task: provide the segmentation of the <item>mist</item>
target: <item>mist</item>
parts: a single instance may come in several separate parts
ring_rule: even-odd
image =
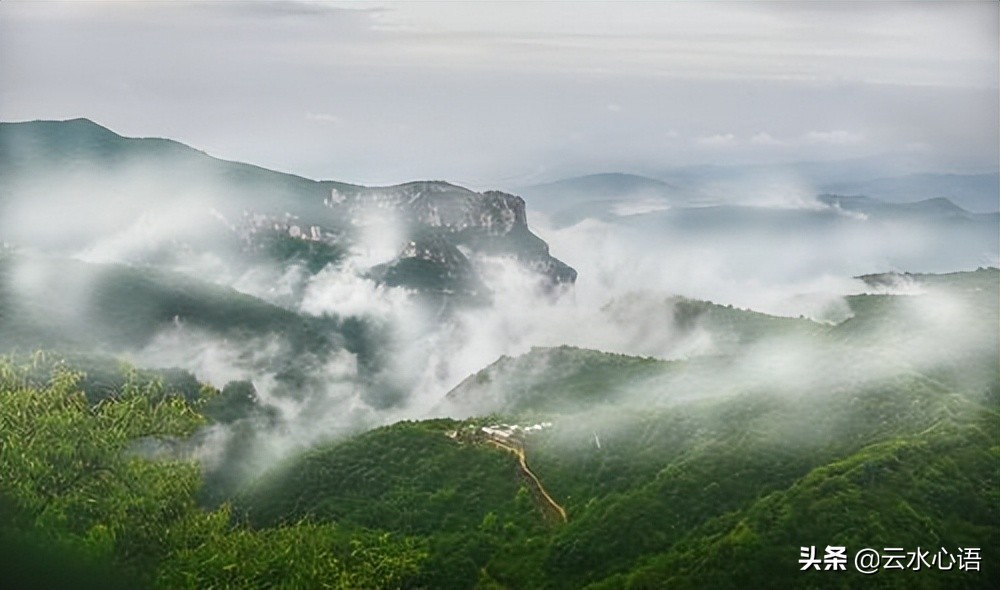
[[[663,105],[647,97],[649,85],[633,79],[599,107],[602,119],[578,133],[586,108],[564,107],[564,95],[585,96],[594,80],[585,75],[547,96],[541,76],[514,109],[528,121],[558,110],[555,126],[539,132],[571,135],[572,145],[506,131],[488,157],[508,176],[444,154],[477,152],[444,129],[478,129],[479,112],[458,113],[427,133],[430,159],[408,159],[411,130],[362,136],[343,128],[337,139],[365,158],[365,145],[391,146],[379,156],[380,175],[356,172],[344,178],[442,175],[497,183],[473,188],[503,188],[568,170],[597,170],[620,157],[623,169],[648,170],[657,191],[601,192],[592,201],[576,194],[563,201],[477,193],[438,180],[372,188],[289,175],[214,157],[171,140],[125,138],[88,120],[3,124],[0,235],[13,249],[6,295],[21,307],[11,342],[41,325],[35,347],[64,344],[154,368],[181,367],[221,392],[230,384],[248,384],[262,412],[237,423],[215,425],[196,454],[218,459],[245,448],[245,478],[298,450],[399,420],[468,415],[468,409],[450,407],[446,395],[467,378],[501,358],[523,356],[538,347],[569,346],[675,362],[731,356],[732,363],[692,385],[668,385],[671,400],[731,393],[734,383],[771,390],[832,390],[848,365],[834,365],[830,381],[807,381],[801,371],[826,359],[859,359],[852,366],[875,380],[885,373],[876,358],[894,367],[932,363],[923,336],[903,345],[889,339],[839,347],[800,339],[752,342],[720,325],[684,319],[686,301],[694,300],[790,318],[826,329],[848,322],[854,313],[846,298],[873,289],[857,276],[885,272],[950,272],[1000,264],[996,213],[974,214],[942,201],[888,203],[849,197],[817,198],[827,182],[869,182],[887,159],[860,157],[902,148],[906,173],[938,171],[938,151],[905,148],[913,140],[854,128],[869,119],[801,112],[785,130],[769,126],[777,118],[757,109],[752,132],[718,111],[733,81],[662,81],[691,109],[685,120],[708,122],[700,126],[651,115]],[[977,105],[953,132],[962,138],[947,168],[977,168],[994,147],[982,137],[996,113],[980,106],[984,90],[975,84],[914,97],[915,113],[944,95],[951,110]],[[780,104],[839,103],[842,88],[774,86],[765,78],[738,82],[761,91],[753,103],[781,94]],[[757,160],[756,149],[787,162],[767,167],[677,169],[681,152],[732,165]],[[898,99],[899,87],[868,89],[879,108]],[[507,100],[495,80],[467,94],[492,93],[486,107]],[[943,295],[924,315],[954,308],[964,318],[965,306]],[[632,408],[659,399],[650,389],[622,396]],[[820,158],[854,157],[841,162],[788,163],[793,154]],[[339,117],[312,110],[312,124],[339,125]],[[397,262],[438,263],[441,276]],[[288,130],[254,144],[282,144]],[[373,109],[397,94],[377,91]],[[484,230],[478,239],[459,241],[471,228]],[[340,163],[315,176],[341,175]],[[405,111],[384,108],[398,117],[422,120]],[[902,357],[888,360],[882,350],[897,350]],[[925,325],[918,313],[904,324]],[[933,133],[933,146],[949,144]],[[324,146],[303,140],[313,152]],[[440,285],[420,283],[433,275]]]
[[[151,155],[112,170],[79,168],[3,205],[2,229],[24,255],[12,277],[16,292],[66,320],[61,325],[83,342],[100,318],[91,311],[100,278],[81,271],[75,282],[45,269],[53,256],[109,269],[164,269],[251,296],[319,326],[325,346],[304,348],[294,336],[274,328],[246,338],[229,336],[178,316],[163,328],[106,350],[145,367],[182,367],[219,390],[232,382],[251,382],[258,399],[278,419],[214,426],[195,454],[217,464],[252,437],[254,452],[242,459],[247,478],[295,451],[398,420],[469,415],[469,409],[448,405],[445,395],[465,379],[501,357],[518,357],[537,347],[569,346],[657,359],[687,361],[728,355],[733,359],[725,369],[689,374],[682,383],[662,382],[620,393],[620,403],[628,407],[706,399],[748,390],[831,392],[843,388],[845,375],[877,382],[908,366],[927,368],[934,363],[944,334],[956,345],[953,356],[995,349],[995,343],[975,329],[967,304],[944,293],[918,299],[902,324],[922,326],[916,338],[900,342],[890,329],[862,343],[825,344],[794,338],[745,343],[717,326],[678,322],[678,302],[691,299],[808,321],[822,327],[836,326],[853,315],[845,297],[873,290],[856,276],[885,271],[954,271],[998,264],[996,236],[969,233],[967,225],[917,218],[880,219],[816,200],[816,190],[804,180],[738,184],[711,181],[697,186],[695,203],[652,201],[646,194],[620,195],[604,210],[569,209],[575,216],[556,224],[556,216],[533,211],[527,223],[579,273],[576,283],[553,286],[543,275],[508,256],[464,250],[490,295],[487,303],[446,305],[413,289],[381,283],[370,272],[405,249],[409,237],[397,211],[370,203],[348,213],[327,206],[303,220],[284,209],[290,199],[242,189],[198,159],[161,160]],[[339,229],[329,243],[346,248],[339,260],[311,270],[304,262],[269,259],[252,243],[265,231],[286,235],[296,225]],[[365,327],[354,343],[342,331],[352,321]],[[478,413],[501,411],[502,407],[473,405]]]
[[[903,275],[888,284],[864,288],[869,297],[893,297],[893,305],[875,307],[858,323],[821,324],[808,320],[790,320],[798,324],[774,327],[761,337],[740,340],[735,346],[725,346],[735,335],[706,316],[696,316],[693,327],[671,312],[670,303],[660,300],[657,313],[642,316],[662,338],[671,333],[689,344],[681,361],[652,364],[652,359],[643,360],[644,368],[618,369],[623,376],[595,394],[579,383],[588,357],[577,350],[561,348],[536,349],[497,362],[461,384],[443,403],[440,412],[460,417],[499,415],[511,423],[532,424],[543,418],[554,422],[553,428],[527,437],[525,445],[539,456],[557,452],[562,461],[594,461],[599,467],[602,453],[628,454],[645,437],[674,437],[678,458],[696,454],[734,432],[744,443],[784,456],[848,446],[860,430],[881,438],[897,432],[920,431],[948,423],[949,411],[927,412],[944,398],[956,408],[995,397],[999,343],[995,327],[996,297],[979,293],[977,289],[919,285]],[[878,409],[860,425],[857,410],[861,406]],[[581,391],[565,389],[574,383]]]
[[[455,3],[373,3],[286,2],[97,4],[4,2],[0,8],[0,118],[7,120],[59,119],[86,116],[133,136],[170,136],[218,155],[307,176],[371,184],[392,184],[419,178],[444,178],[480,189],[609,170],[647,172],[671,165],[829,160],[887,154],[907,155],[933,171],[995,170],[1000,153],[997,141],[998,36],[996,3],[808,5],[654,3],[509,6],[489,3],[472,9]]]

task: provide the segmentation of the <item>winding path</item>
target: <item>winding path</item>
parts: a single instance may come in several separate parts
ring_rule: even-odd
[[[524,450],[517,446],[513,446],[490,437],[485,439],[492,444],[516,455],[519,463],[519,468],[524,475],[532,482],[534,488],[538,494],[553,511],[558,514],[563,523],[568,521],[567,514],[564,508],[556,502],[547,492],[539,479],[530,469],[527,465]]]

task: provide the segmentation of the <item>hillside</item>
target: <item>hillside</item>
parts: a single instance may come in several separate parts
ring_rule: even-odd
[[[249,338],[282,335],[295,350],[319,349],[330,346],[329,337],[321,328],[322,320],[301,317],[292,312],[229,288],[202,281],[179,273],[147,267],[106,264],[92,264],[65,259],[12,255],[0,256],[0,325],[7,336],[3,344],[6,349],[39,347],[63,349],[87,348],[117,353],[146,346],[154,336],[169,328],[202,330],[223,337]]]
[[[235,514],[198,508],[192,502],[198,474],[193,464],[121,457],[131,440],[190,435],[203,419],[196,407],[168,398],[152,402],[136,393],[157,388],[132,382],[130,391],[91,408],[77,402],[73,379],[56,373],[44,391],[18,388],[18,370],[2,364],[0,410],[4,446],[18,451],[0,457],[19,485],[2,485],[5,557],[59,556],[78,570],[79,581],[132,578],[132,587],[256,586],[292,580],[311,585],[321,578],[334,587],[477,588],[592,588],[797,586],[805,580],[817,588],[866,587],[872,578],[850,571],[835,576],[799,571],[800,546],[844,545],[851,554],[862,547],[902,547],[958,554],[963,546],[981,549],[980,571],[878,572],[878,588],[987,588],[997,571],[986,558],[1000,531],[997,459],[998,397],[912,374],[825,391],[703,390],[697,398],[681,396],[671,380],[661,381],[658,394],[545,413],[550,419],[516,436],[533,474],[567,513],[567,523],[552,522],[517,471],[515,458],[480,435],[500,422],[530,424],[515,417],[403,422],[305,452],[266,474],[235,497]],[[599,359],[623,381],[645,373],[649,361],[565,348],[548,357],[553,366],[578,359],[574,372],[583,377]],[[87,450],[88,464],[66,463],[57,439]],[[69,510],[88,505],[71,523],[48,517],[54,507]],[[12,562],[4,569],[15,579],[32,571],[27,561]],[[16,436],[33,423],[34,437]],[[722,370],[719,364],[683,371]],[[26,531],[46,531],[46,542]],[[564,379],[569,395],[578,386]]]
[[[437,179],[376,188],[313,180],[220,160],[171,140],[124,137],[83,120],[0,124],[0,355],[0,410],[0,545],[13,579],[47,578],[37,561],[60,560],[84,582],[117,579],[134,588],[527,588],[778,587],[989,588],[1000,574],[992,554],[1000,538],[1000,269],[989,267],[1000,248],[996,213],[973,213],[942,197],[901,204],[865,196],[822,195],[817,200],[694,206],[676,183],[618,174],[588,176],[539,188],[554,195],[547,237],[593,271],[586,284],[529,227],[526,200],[502,191],[478,192]],[[801,548],[829,546],[855,553],[867,547],[981,556],[978,570],[802,572]],[[814,299],[836,311],[789,318],[683,296],[701,287],[735,303],[742,289],[783,311],[783,297]],[[584,330],[620,330],[622,339],[578,338]],[[583,341],[618,353],[558,344]]]
[[[549,254],[548,245],[528,229],[524,201],[517,196],[495,191],[479,193],[441,181],[424,181],[386,187],[366,187],[330,181],[317,181],[241,163],[220,160],[178,142],[156,138],[126,138],[86,119],[0,123],[0,228],[7,244],[64,255],[80,255],[105,261],[165,265],[183,269],[195,257],[217,256],[230,272],[265,264],[300,262],[313,274],[330,264],[339,264],[347,252],[361,252],[370,258],[374,249],[381,262],[398,265],[417,260],[445,278],[459,272],[468,255],[508,256],[556,284],[575,281],[575,271]],[[442,296],[456,291],[447,281],[411,281],[412,273],[374,273],[377,278]],[[451,248],[451,256],[441,256],[442,247]],[[423,242],[428,246],[413,249],[414,242]]]
[[[18,450],[0,457],[18,485],[0,484],[0,500],[9,505],[1,541],[14,548],[12,555],[64,555],[85,580],[127,575],[139,587],[257,586],[283,579],[312,586],[320,575],[338,587],[473,588],[592,588],[797,586],[856,587],[875,579],[881,588],[987,588],[998,573],[987,557],[999,531],[1000,344],[994,327],[1000,314],[1000,269],[940,275],[887,273],[860,277],[871,291],[848,299],[853,316],[834,326],[678,298],[664,298],[678,331],[705,330],[727,336],[715,355],[670,362],[568,347],[534,349],[522,356],[502,358],[460,383],[439,411],[470,417],[402,422],[328,442],[265,465],[252,460],[271,417],[261,409],[252,383],[203,388],[187,374],[140,371],[119,377],[99,359],[34,357],[28,370],[0,364],[0,416],[5,447]],[[161,271],[7,256],[7,273],[28,262],[66,280],[99,274],[96,292],[132,302],[124,316],[95,296],[90,327],[109,338],[144,338],[143,326],[177,319],[238,338],[273,330],[311,350],[311,329],[328,337],[337,331],[251,297]],[[881,572],[873,579],[851,570],[838,577],[800,570],[800,548],[842,546],[851,554],[866,547],[899,547],[955,556],[972,547],[982,552],[979,571]],[[18,299],[19,311],[2,316],[32,326],[55,321],[59,289],[47,288],[48,299]],[[202,473],[190,459],[224,424],[235,434],[217,450],[227,468]],[[102,368],[84,379],[65,372],[74,362]],[[55,518],[46,505],[78,515],[70,522]],[[285,330],[302,321],[302,332]]]
[[[485,574],[449,587],[592,588],[695,587],[798,586],[805,580],[817,587],[855,586],[869,579],[853,571],[840,578],[799,572],[799,547],[845,544],[851,553],[865,547],[943,548],[955,554],[962,547],[994,548],[1000,530],[998,448],[1000,385],[994,324],[949,324],[963,339],[941,340],[934,318],[916,322],[906,339],[936,346],[942,362],[928,361],[919,350],[883,350],[883,338],[892,334],[880,318],[907,318],[921,296],[933,302],[937,288],[973,296],[966,302],[981,319],[995,316],[1000,274],[991,269],[973,273],[913,278],[930,291],[924,295],[883,295],[883,308],[874,316],[861,313],[842,325],[804,331],[745,312],[731,316],[769,325],[728,356],[672,363],[570,348],[537,349],[522,357],[501,359],[460,385],[449,395],[488,418],[398,425],[311,452],[268,474],[236,503],[255,523],[274,523],[281,513],[428,536],[433,547],[440,536],[477,545],[491,513],[503,524],[505,533],[488,535],[493,551],[468,556]],[[498,454],[480,438],[450,439],[447,432],[488,432],[502,424],[547,425],[515,435],[533,472],[568,515],[568,523],[546,530],[542,507],[536,504],[534,517],[515,511],[516,498],[510,457]],[[879,588],[985,588],[998,572],[983,560],[981,571],[879,572]],[[777,365],[769,352],[780,342],[808,350],[802,367]],[[434,499],[458,493],[454,506],[475,496],[477,506],[454,512]],[[841,346],[846,337],[861,339],[852,351]],[[970,345],[978,354],[959,356]],[[497,460],[496,470],[481,471]]]

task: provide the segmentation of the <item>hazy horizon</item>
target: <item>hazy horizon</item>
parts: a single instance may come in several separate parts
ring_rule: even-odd
[[[297,2],[240,3],[4,2],[0,11],[0,120],[88,118],[125,136],[172,138],[220,157],[314,178],[381,186],[419,179],[441,179],[477,188],[517,186],[583,174],[620,171],[654,176],[663,169],[704,164],[737,165],[882,157],[905,158],[914,168],[938,172],[993,171],[998,160],[998,5],[994,3],[695,3],[478,4]]]

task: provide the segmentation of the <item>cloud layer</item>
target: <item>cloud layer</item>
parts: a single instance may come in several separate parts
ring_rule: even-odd
[[[681,164],[853,157],[927,146],[920,155],[939,169],[994,167],[997,160],[998,8],[995,3],[612,3],[374,3],[276,2],[238,3],[0,3],[0,119],[91,117],[128,135],[173,137],[220,155],[315,177],[383,185],[418,178],[446,178],[482,189],[605,169],[641,170]]]

